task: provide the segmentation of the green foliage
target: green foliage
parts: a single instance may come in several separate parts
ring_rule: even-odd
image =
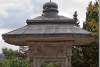
[[[98,2],[95,2],[93,5],[92,2],[90,2],[90,4],[88,6],[86,14],[86,20],[83,24],[83,28],[89,31],[94,32],[98,32],[98,31],[99,27],[98,29],[99,25],[98,27],[99,23],[99,6]]]
[[[91,32],[93,32],[93,35],[95,35],[94,38],[95,38],[95,42],[93,42],[89,44],[86,45],[88,46],[74,46],[73,49],[72,64],[73,67],[99,67],[99,50],[98,46],[99,42],[98,44],[99,29],[99,14],[98,16],[99,12],[99,6],[98,2],[95,2],[93,5],[92,2],[90,2],[87,8],[86,16],[86,20],[83,24],[83,29],[85,29]]]
[[[98,51],[99,48],[95,45],[97,45],[96,42],[94,42],[90,44],[86,47],[82,47],[82,51],[84,56],[84,63],[86,66],[87,67],[99,67],[99,49]]]
[[[29,67],[29,63],[30,64],[28,59],[24,59],[15,58],[11,59],[6,59],[2,61],[0,61],[0,67]]]
[[[72,56],[72,66],[75,67],[84,67],[84,61],[82,60],[84,60],[82,52],[82,49],[78,46],[74,46],[72,50],[73,55]]]
[[[49,63],[47,63],[42,66],[43,67],[60,67],[59,64]]]
[[[99,49],[98,51],[99,47],[98,49],[96,42],[92,42],[91,44],[87,44],[87,46],[74,46],[73,49],[72,64],[72,66],[75,67],[99,67],[99,62],[98,64],[99,60],[99,54],[98,56],[99,53]]]
[[[11,49],[3,48],[5,49],[1,49],[3,50],[3,54],[4,54],[6,59],[11,59],[15,57],[17,57],[18,53],[18,51],[14,51]]]
[[[5,54],[5,59],[1,61],[0,62],[0,67],[29,67],[30,65],[30,60],[27,58],[22,58],[24,57],[19,55],[22,55],[20,52],[11,50],[11,49],[4,48],[3,50],[4,56]]]

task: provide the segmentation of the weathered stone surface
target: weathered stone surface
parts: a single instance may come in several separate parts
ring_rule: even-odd
[[[71,51],[71,46],[61,45],[57,44],[59,45],[37,45],[30,47],[30,53],[29,54],[33,62],[32,64],[33,66],[31,67],[40,67],[44,64],[49,63],[59,64],[60,66],[61,67],[71,67],[71,61],[72,51],[71,53],[72,49]],[[69,44],[71,44],[70,41]]]

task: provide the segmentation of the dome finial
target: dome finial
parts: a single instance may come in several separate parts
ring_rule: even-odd
[[[51,0],[50,0],[50,4],[51,2]]]

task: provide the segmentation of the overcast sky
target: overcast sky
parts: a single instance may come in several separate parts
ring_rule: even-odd
[[[0,51],[1,53],[1,49],[6,47],[15,49],[15,48],[17,49],[18,47],[13,46],[6,43],[2,40],[1,34],[5,33],[12,30],[22,27],[27,24],[24,22],[28,19],[33,18],[37,16],[41,15],[42,11],[42,7],[45,2],[49,2],[49,0],[0,0]],[[86,20],[85,19],[86,8],[88,5],[88,4],[90,1],[95,2],[95,0],[52,0],[52,1],[57,3],[59,7],[59,13],[60,15],[64,15],[64,16],[72,18],[73,17],[73,13],[77,10],[78,14],[78,17],[80,21],[80,25],[82,26],[82,22]]]

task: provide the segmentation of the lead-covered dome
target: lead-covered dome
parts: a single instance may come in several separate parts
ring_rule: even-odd
[[[52,2],[48,2],[44,4],[43,7],[43,15],[47,15],[51,13],[53,13],[53,15],[57,15],[58,13],[58,5],[56,3]]]
[[[58,5],[56,3],[52,2],[48,2],[43,5],[43,9],[47,8],[45,7],[49,7],[52,8],[50,7],[57,8],[58,8]]]

